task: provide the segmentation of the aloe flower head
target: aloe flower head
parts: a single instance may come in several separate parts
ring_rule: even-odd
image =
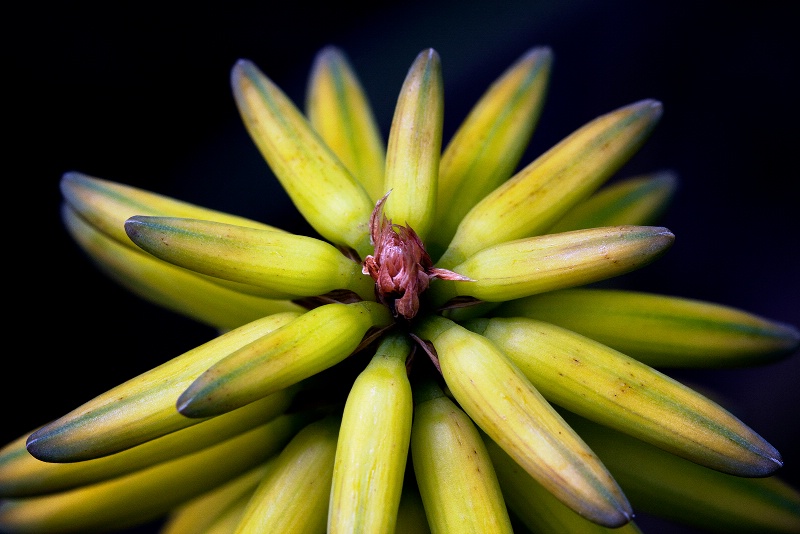
[[[591,120],[530,162],[522,161],[545,99],[553,53],[545,46],[528,50],[490,85],[449,140],[443,144],[444,97],[441,61],[435,49],[425,49],[413,60],[398,97],[388,139],[384,141],[357,75],[340,49],[328,46],[315,57],[303,110],[251,61],[239,60],[230,72],[233,95],[244,125],[274,175],[313,230],[306,236],[266,223],[210,209],[77,171],[64,174],[62,218],[72,237],[101,270],[140,297],[214,328],[218,336],[121,384],[0,449],[0,532],[112,532],[163,517],[162,533],[429,532],[640,532],[635,519],[640,511],[717,532],[800,532],[800,493],[774,475],[785,459],[768,441],[716,401],[665,374],[658,368],[719,368],[760,364],[791,356],[800,346],[798,328],[720,304],[617,288],[602,283],[646,266],[668,252],[676,236],[656,222],[676,189],[677,175],[666,170],[610,180],[645,142],[662,115],[662,103],[644,98]]]

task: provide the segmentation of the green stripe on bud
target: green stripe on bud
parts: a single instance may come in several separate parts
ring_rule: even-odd
[[[539,157],[486,197],[469,212],[461,223],[448,249],[438,263],[440,267],[451,268],[476,252],[492,245],[543,233],[573,206],[593,192],[634,154],[650,134],[662,113],[662,104],[653,100],[643,100],[599,117],[576,131]]]
[[[671,172],[666,171],[657,173],[628,178],[603,188],[571,209],[558,223],[549,229],[548,234],[594,227],[628,225],[649,225],[655,223],[660,215],[664,212],[677,187],[677,176]]]
[[[65,173],[60,183],[61,192],[65,200],[76,213],[94,228],[126,246],[135,248],[124,232],[124,224],[127,219],[135,215],[164,216],[200,219],[274,231],[283,231],[256,221],[201,207],[152,192],[75,172]]]
[[[668,453],[641,441],[571,414],[564,414],[567,419],[586,440],[606,464],[629,496],[636,510],[708,531],[743,534],[757,533],[770,534],[800,532],[800,492],[776,477],[762,478],[743,478],[712,470]]]
[[[419,54],[410,68],[399,95],[390,131],[387,150],[384,189],[386,193],[391,192],[384,207],[384,213],[394,223],[411,227],[424,241],[432,225],[435,211],[442,137],[443,105],[443,86],[439,56],[434,50],[428,49]]]
[[[283,232],[275,232],[206,221],[187,219],[136,216],[125,222],[125,229],[131,239],[144,250],[163,260],[203,274],[235,282],[253,285],[298,296],[316,296],[338,289],[350,289],[365,298],[373,298],[373,281],[362,273],[360,264],[351,260],[330,244],[314,238]]]
[[[458,225],[470,209],[513,174],[525,150],[539,118],[549,80],[552,52],[547,47],[537,47],[528,51],[510,67],[487,90],[455,133],[443,153],[440,163],[436,221],[427,245],[443,252],[454,235]]]
[[[115,531],[157,519],[178,505],[218,486],[258,465],[275,453],[286,437],[274,427],[267,423],[218,444],[132,474],[68,491],[27,499],[8,499],[0,503],[0,530],[7,532],[92,532]]]
[[[782,465],[781,457],[777,450],[753,430],[716,403],[660,372],[598,342],[549,323],[523,318],[493,318],[473,324],[481,333],[503,351],[548,400],[575,413],[624,432],[702,465],[739,476],[767,476]]]
[[[363,258],[370,250],[367,224],[374,204],[367,193],[310,125],[308,121],[285,94],[251,62],[240,59],[232,69],[231,82],[236,102],[248,132],[294,204],[316,231],[334,244],[354,248]]]
[[[338,439],[330,497],[328,532],[332,534],[371,533],[394,533],[408,455],[413,411],[412,390],[407,374],[406,361],[412,349],[410,338],[400,333],[383,338],[374,356],[352,384],[345,405]]]
[[[414,419],[411,437],[411,448],[414,472],[425,510],[432,532],[441,533],[455,532],[468,534],[497,533],[512,533],[512,528],[501,490],[490,459],[476,426],[467,414],[431,382],[418,384],[423,391],[415,391]]]
[[[196,418],[222,414],[293,385],[342,361],[357,348],[370,328],[388,326],[392,321],[391,314],[385,306],[372,302],[360,302],[351,304],[327,304],[309,311],[282,327],[226,356],[203,373],[177,399],[178,411],[187,417]]]
[[[244,511],[242,518],[236,530],[240,534],[281,533],[295,532],[302,533],[324,533],[326,522],[339,423],[338,417],[330,416],[314,422],[299,431],[276,458],[274,467],[257,488]]]
[[[293,320],[299,313],[287,312],[263,318],[226,333],[121,384],[85,403],[76,409],[32,433],[27,442],[27,449],[35,457],[43,461],[56,462],[69,462],[93,459],[118,452],[186,427],[199,423],[202,419],[188,419],[175,410],[175,400],[194,380],[217,361]],[[264,401],[282,412],[294,396],[293,391],[281,391]],[[113,346],[108,348],[109,354],[114,352]]]
[[[432,343],[436,351],[444,380],[456,401],[480,428],[532,476],[568,506],[596,523],[611,527],[621,526],[631,520],[632,512],[629,503],[615,481],[596,456],[536,389],[518,368],[489,340],[441,317],[430,316],[422,320],[416,332],[419,337]]]
[[[673,242],[675,236],[664,227],[623,226],[598,228],[540,236],[503,243],[480,251],[452,269],[459,274],[468,277],[473,281],[435,280],[427,295],[436,306],[442,305],[454,297],[469,296],[485,301],[496,302],[520,298],[537,293],[586,284],[626,273],[650,263],[666,251]]]
[[[582,334],[614,348],[647,364],[658,367],[724,367],[764,363],[786,356],[800,347],[800,331],[790,325],[775,322],[735,308],[697,300],[631,291],[600,289],[577,288],[536,295],[505,303],[495,310],[494,315],[508,317],[521,316],[550,322]]]
[[[287,300],[278,300],[256,296],[221,286],[216,279],[206,277],[163,261],[139,249],[126,246],[102,233],[79,216],[65,203],[62,207],[62,219],[69,233],[98,266],[103,271],[119,283],[144,299],[218,329],[229,330],[268,315],[288,311],[301,311],[302,307]],[[276,291],[274,297],[286,297],[285,293]],[[261,289],[253,287],[253,291]]]
[[[366,95],[355,73],[341,50],[331,45],[321,50],[316,56],[310,76],[306,100],[307,114],[312,125],[331,149],[370,195],[371,200],[375,202],[384,195],[383,180],[385,165],[385,147],[380,131]]]
[[[535,480],[496,443],[484,435],[486,447],[497,475],[507,505],[530,531],[540,534],[559,534],[570,533],[593,534],[641,534],[641,531],[632,521],[621,527],[611,529],[592,522],[560,502],[553,494]]]

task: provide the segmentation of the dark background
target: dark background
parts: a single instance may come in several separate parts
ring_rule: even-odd
[[[665,113],[649,142],[618,175],[672,168],[680,175],[681,186],[663,223],[677,235],[674,246],[662,259],[629,277],[628,287],[724,303],[797,326],[800,322],[798,211],[799,38],[790,1],[731,6],[726,2],[589,0],[557,2],[384,2],[358,6],[288,2],[249,5],[238,2],[155,3],[43,2],[4,8],[2,53],[5,263],[8,327],[2,367],[3,444],[68,411],[103,391],[207,340],[214,333],[133,297],[97,272],[65,233],[59,218],[59,179],[65,171],[75,170],[294,229],[303,229],[299,215],[283,208],[286,199],[244,130],[231,96],[228,75],[237,58],[250,58],[301,106],[314,52],[326,44],[337,44],[347,53],[367,91],[386,136],[400,85],[417,53],[430,46],[440,52],[445,83],[445,141],[489,84],[530,46],[549,45],[556,54],[548,98],[524,164],[594,117],[646,97],[663,101]],[[731,410],[782,451],[786,464],[780,475],[796,485],[800,477],[800,447],[797,436],[800,360],[798,356],[760,368],[669,374],[716,391]],[[645,532],[676,532],[675,528],[643,516],[638,522]]]

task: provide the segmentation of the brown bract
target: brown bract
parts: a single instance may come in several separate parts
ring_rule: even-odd
[[[375,290],[378,301],[388,306],[396,317],[400,316],[406,319],[412,319],[419,310],[419,295],[428,288],[431,280],[435,278],[450,280],[471,281],[468,277],[463,276],[449,270],[433,267],[433,263],[420,238],[411,227],[395,224],[383,214],[382,207],[389,194],[389,192],[376,203],[370,218],[370,237],[375,253],[366,257],[363,263],[362,272],[371,276],[375,281]]]

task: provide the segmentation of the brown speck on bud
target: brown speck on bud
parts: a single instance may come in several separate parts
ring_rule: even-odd
[[[437,278],[451,280],[470,281],[469,278],[448,270],[433,267],[432,261],[419,237],[411,227],[395,224],[383,214],[382,208],[389,194],[389,192],[376,203],[370,218],[370,238],[375,254],[367,256],[363,262],[362,272],[371,276],[375,281],[375,290],[378,301],[388,306],[396,317],[400,316],[406,319],[412,319],[419,310],[419,295],[428,288],[431,280]]]

